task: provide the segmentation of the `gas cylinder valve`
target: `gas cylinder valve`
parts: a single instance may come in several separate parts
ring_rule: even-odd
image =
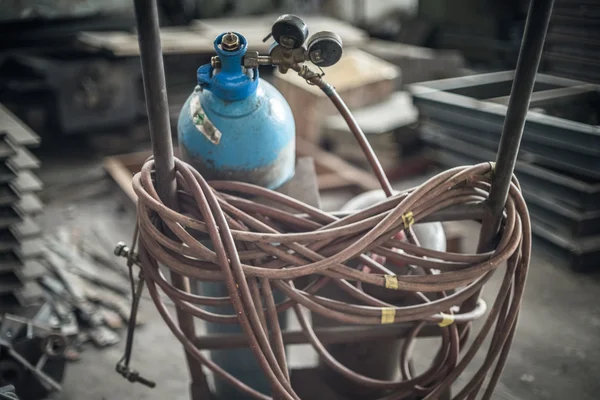
[[[276,65],[281,73],[285,73],[291,69],[299,72],[302,68],[302,64],[309,61],[318,67],[329,67],[335,64],[341,59],[343,51],[342,38],[334,32],[324,31],[315,33],[307,40],[309,32],[308,27],[304,21],[295,15],[286,14],[279,17],[274,23],[268,36],[263,39],[265,42],[271,38],[274,40],[268,56],[261,55],[255,51],[247,51],[242,60],[244,68],[256,68],[261,65]],[[224,50],[229,50],[234,42],[239,48],[240,43],[234,39],[238,37],[233,33],[228,33],[222,37],[220,47]],[[216,68],[221,68],[221,59],[216,56],[211,59],[211,67]]]
[[[287,49],[294,49],[302,47],[308,37],[308,28],[305,22],[297,16],[289,14],[286,14],[279,17],[273,25],[272,27],[271,34],[265,39],[268,39],[271,35],[277,44]]]

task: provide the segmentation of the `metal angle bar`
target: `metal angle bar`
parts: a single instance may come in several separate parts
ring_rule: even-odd
[[[502,91],[511,89],[511,84],[514,79],[515,74],[515,70],[508,70],[506,71],[496,72],[442,79],[417,83],[409,85],[409,91],[419,95],[435,94],[437,92],[448,92],[458,96],[470,97],[482,99],[499,96],[490,95],[490,88],[502,89]],[[589,83],[584,81],[556,76],[545,73],[539,73],[536,78],[536,83],[546,86],[553,87],[574,87],[584,85]]]
[[[39,136],[35,134],[32,130],[9,111],[6,107],[0,104],[0,131],[8,136],[12,143],[25,146],[36,146],[39,144],[40,140]]]
[[[533,106],[540,107],[544,107],[545,101],[549,101],[550,102],[558,97],[575,96],[591,92],[595,90],[597,86],[592,84],[582,85],[582,86],[553,89],[539,91],[532,94],[530,102]],[[485,101],[493,102],[507,105],[510,99],[510,94],[509,96],[505,96],[486,99]],[[553,103],[549,103],[550,106]]]
[[[32,192],[41,190],[43,188],[43,184],[31,171],[25,170],[18,173],[16,179],[12,181],[9,185],[14,191],[21,195]]]
[[[19,362],[23,366],[29,371],[36,376],[39,380],[47,389],[51,389],[55,391],[61,391],[62,389],[61,385],[45,373],[43,371],[43,367],[47,359],[45,355],[41,357],[37,364],[35,366],[13,349],[9,347],[8,354]]]
[[[450,122],[458,120],[461,125],[496,134],[500,137],[507,109],[506,105],[514,74],[495,73],[496,78],[490,78],[490,74],[485,74],[470,76],[468,81],[457,78],[432,82],[410,86],[415,102],[421,113],[428,117]],[[587,123],[578,117],[572,117],[568,108],[555,114],[552,110],[549,114],[529,111],[523,139],[547,144],[561,149],[567,148],[588,154],[598,155],[598,142],[600,138],[600,129],[592,123]],[[560,104],[572,105],[573,109],[582,101],[589,103],[596,95],[599,87],[585,82],[566,80],[552,76],[539,74],[536,79],[530,105],[532,107],[556,107]],[[589,87],[588,93],[580,92],[583,87]],[[552,89],[556,95],[553,100]],[[577,92],[583,98],[577,98]],[[548,94],[546,101],[544,93]]]
[[[14,148],[10,145],[8,141],[8,137],[4,132],[0,132],[0,161],[4,162],[10,158],[10,157],[14,156],[16,152]]]
[[[500,137],[506,113],[506,106],[488,101],[476,101],[467,98],[461,100],[461,96],[454,96],[450,93],[440,92],[429,98],[415,96],[415,103],[423,116],[441,123],[451,123],[478,130],[488,132]],[[600,128],[595,126],[578,122],[562,117],[557,117],[537,112],[529,112],[526,125],[526,130],[524,139],[534,143],[540,143],[557,148],[596,156],[600,155]]]
[[[573,213],[571,209],[567,209],[546,199],[540,200],[537,194],[534,194],[524,191],[525,198],[528,203],[528,207],[532,220],[538,220],[558,231],[576,240],[584,240],[589,237],[595,235],[600,236],[600,212],[582,213]],[[555,206],[555,209],[550,208]]]
[[[16,174],[7,164],[1,163],[0,164],[0,184],[6,184],[11,182],[15,179],[17,175]]]
[[[567,207],[578,213],[595,212],[600,210],[600,183],[592,183],[579,180],[569,176],[545,169],[539,166],[518,161],[515,170],[524,191],[529,190],[537,195],[537,199],[543,198],[557,207]],[[441,133],[432,132],[433,127],[423,125],[423,139],[437,150],[437,159],[446,167],[454,167],[462,165],[483,162],[494,158],[493,152],[488,149],[458,139]]]
[[[591,235],[600,235],[600,211],[580,211],[557,198],[543,186],[541,188],[537,182],[531,183],[531,178],[523,175],[517,163],[516,171],[521,183],[524,197],[527,202],[531,219],[534,226],[541,223],[554,227],[555,230],[567,233],[574,238],[580,238],[584,240]],[[473,146],[468,147],[472,152],[477,153],[480,157],[474,158],[462,155],[442,146],[436,157],[440,164],[448,168],[480,162],[487,158],[474,149]],[[563,194],[566,190],[559,190]]]
[[[574,174],[592,179],[600,179],[600,156],[572,150],[566,147],[560,148],[556,146],[534,141],[531,136],[522,139],[519,157],[521,161],[533,162],[539,165]],[[461,126],[459,122],[447,122],[441,121],[431,118],[427,123],[428,125],[437,126],[448,135],[466,142],[474,144],[493,151],[498,148],[499,136],[495,133],[484,130],[480,130],[465,126]],[[487,160],[495,159],[495,154],[493,157]]]

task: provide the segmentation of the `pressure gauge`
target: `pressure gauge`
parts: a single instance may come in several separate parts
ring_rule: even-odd
[[[327,31],[322,31],[311,36],[308,43],[308,57],[312,63],[320,67],[328,67],[334,65],[341,59],[343,50],[341,37],[335,33]]]
[[[304,21],[295,15],[286,14],[279,17],[273,25],[271,34],[272,34],[274,40],[280,45],[285,48],[293,49],[300,48],[306,40],[308,36],[308,28]]]

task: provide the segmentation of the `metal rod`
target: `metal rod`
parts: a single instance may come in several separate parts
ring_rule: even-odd
[[[145,96],[154,160],[158,194],[165,205],[170,208],[177,208],[174,155],[172,140],[162,52],[156,0],[134,0],[141,60]]]
[[[546,35],[552,11],[554,0],[531,0],[525,28],[512,86],[510,98],[505,118],[496,160],[495,170],[488,200],[489,214],[483,219],[478,248],[480,252],[490,251],[499,228],[519,150],[534,84],[542,53]]]
[[[489,210],[483,218],[477,251],[482,252],[491,251],[500,226],[502,215],[507,199],[512,178],[514,172],[530,101],[552,11],[554,0],[532,0],[529,7],[527,19],[519,55],[497,155],[494,174],[487,204]],[[461,308],[462,313],[474,309],[481,294],[481,290],[464,302]],[[464,329],[469,325],[463,325]]]
[[[162,51],[161,46],[158,12],[156,0],[134,0],[136,18],[145,96],[155,167],[157,191],[161,199],[166,206],[173,209],[178,209],[175,175],[174,153],[173,148]],[[192,399],[208,399],[210,395],[206,379],[199,361],[186,352],[186,356],[192,380],[190,388]],[[177,319],[182,330],[191,341],[196,337],[193,317],[177,308]],[[171,274],[171,281],[176,288],[189,292],[189,281],[185,278],[175,274]]]
[[[406,337],[414,326],[411,324],[392,324],[394,325],[378,326],[323,328],[315,328],[314,331],[318,338],[325,344],[356,343],[394,338]],[[195,342],[196,346],[200,349],[205,350],[209,350],[239,348],[248,346],[247,337],[242,334],[210,334],[199,337]],[[310,343],[303,331],[297,330],[286,330],[282,332],[283,341],[285,345],[294,345]],[[436,337],[440,335],[440,328],[435,324],[429,324],[422,329],[419,333],[418,337]]]

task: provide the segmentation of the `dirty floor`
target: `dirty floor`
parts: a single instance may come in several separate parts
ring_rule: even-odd
[[[518,330],[505,371],[494,398],[504,400],[552,400],[556,399],[597,400],[600,387],[600,282],[597,275],[579,275],[537,254],[532,265]],[[52,396],[54,400],[188,399],[188,377],[182,349],[154,309],[150,301],[146,298],[141,306],[148,322],[136,332],[133,366],[149,378],[159,382],[155,390],[129,383],[115,373],[114,366],[121,356],[124,343],[108,349],[99,350],[90,346],[83,352],[81,360],[68,366],[62,392]],[[116,241],[123,240],[129,243],[134,223],[134,212],[117,188],[104,178],[99,159],[91,158],[83,154],[77,157],[69,157],[69,162],[53,153],[41,155],[44,167],[38,174],[46,185],[46,193],[49,199],[44,220],[46,229],[51,229],[67,219],[83,228],[88,224],[100,224]],[[337,208],[350,198],[347,192],[323,195],[324,208],[331,209]],[[475,224],[464,227],[468,233],[465,250],[473,250],[476,242],[477,228]],[[501,274],[497,274],[484,293],[484,299],[492,299],[501,279]],[[84,177],[93,184],[82,188],[64,188],[63,184]],[[428,360],[420,356],[428,352],[417,353],[416,366],[421,369]]]

